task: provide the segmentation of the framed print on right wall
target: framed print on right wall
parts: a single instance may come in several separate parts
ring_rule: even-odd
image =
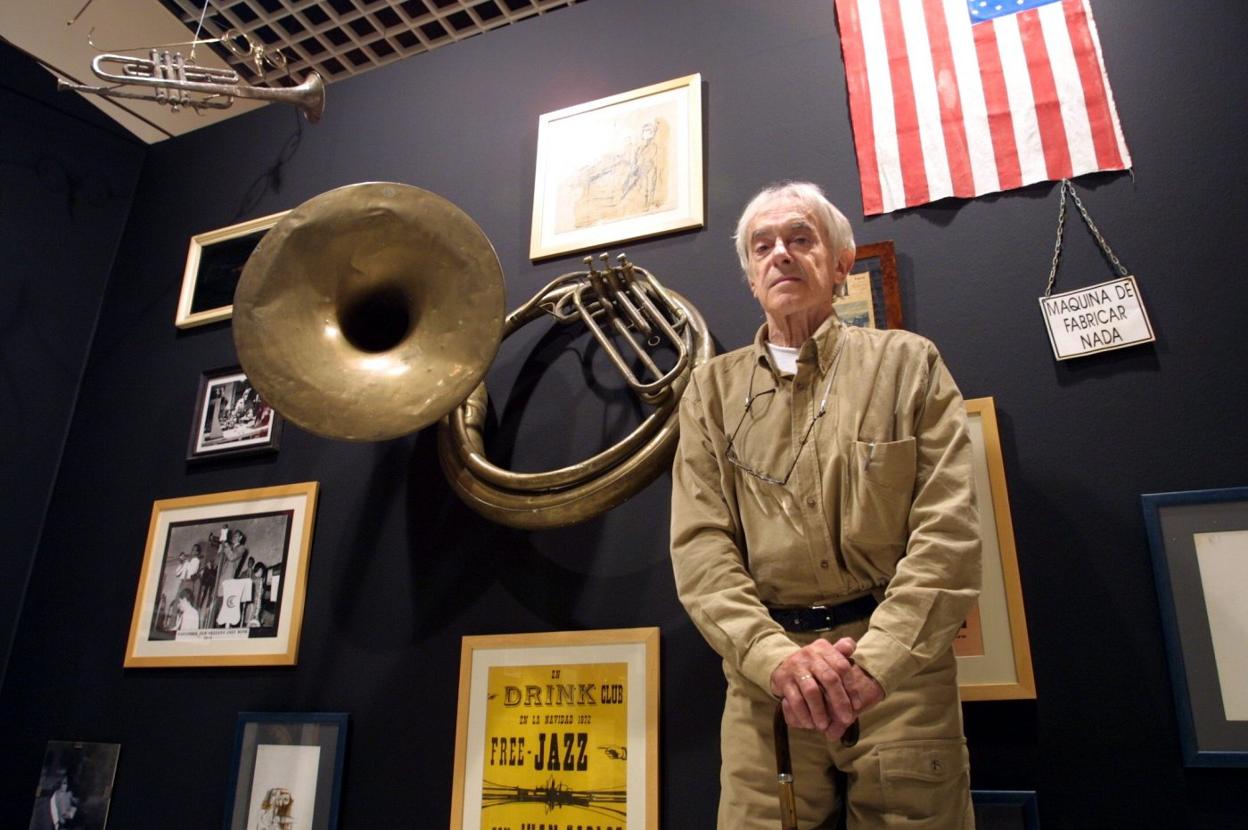
[[[1219,489],[1143,494],[1141,498],[1152,559],[1178,720],[1181,750],[1186,767],[1248,766],[1248,654],[1243,645],[1248,625],[1248,517],[1248,486]]]

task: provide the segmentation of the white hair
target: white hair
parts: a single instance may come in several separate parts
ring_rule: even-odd
[[[734,241],[741,268],[748,278],[749,270],[749,228],[754,219],[766,204],[778,198],[789,197],[798,201],[814,218],[818,229],[824,236],[834,257],[845,250],[855,250],[855,245],[852,228],[843,213],[828,200],[820,187],[810,182],[787,181],[764,188],[747,204],[738,221]]]

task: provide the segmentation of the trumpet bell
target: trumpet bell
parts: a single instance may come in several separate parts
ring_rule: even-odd
[[[338,188],[303,202],[269,230],[247,262],[235,294],[233,332],[240,363],[260,396],[288,419],[314,434],[336,439],[370,441],[398,437],[434,423],[465,399],[483,378],[498,349],[504,320],[504,284],[500,263],[486,235],[466,213],[444,198],[414,186],[392,183],[364,183]]]

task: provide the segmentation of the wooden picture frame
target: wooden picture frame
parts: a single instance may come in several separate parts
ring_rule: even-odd
[[[284,418],[260,397],[239,365],[202,372],[200,379],[188,442],[186,461],[196,461],[210,458],[235,457],[274,452],[278,451]]]
[[[1248,591],[1248,487],[1143,494],[1141,499],[1153,566],[1177,716],[1183,764],[1190,767],[1248,767],[1248,661],[1243,646],[1243,632],[1248,624],[1243,598]]]
[[[246,262],[266,232],[290,211],[284,211],[193,236],[190,241],[177,310],[175,314],[175,326],[180,329],[187,329],[227,319],[232,316],[234,292]]]
[[[701,75],[693,74],[540,115],[529,257],[536,260],[587,249],[601,249],[624,242],[704,225],[701,93]]]
[[[241,712],[239,716],[225,818],[225,830],[247,830],[251,828],[306,828],[310,830],[336,830],[337,826],[346,748],[348,717],[347,713],[275,713]]]
[[[983,548],[983,581],[979,601],[953,644],[958,666],[959,690],[963,701],[1019,699],[1035,699],[1036,692],[1020,577],[994,401],[991,397],[965,400],[974,458],[974,473],[980,517]]]
[[[125,667],[293,665],[297,659],[318,486],[316,481],[155,501],[153,507],[125,657]]]
[[[487,830],[494,827],[549,826],[605,826],[636,830],[658,830],[658,734],[659,628],[627,629],[463,637],[451,815],[451,830]]]
[[[847,280],[848,296],[835,300],[834,307],[838,316],[844,324],[881,329],[904,329],[894,243],[890,240],[857,246],[854,263]]]

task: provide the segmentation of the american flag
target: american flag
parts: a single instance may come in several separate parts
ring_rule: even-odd
[[[1129,169],[1131,163],[1105,70],[1095,23],[1087,0],[836,0],[865,215],[880,214],[953,196],[967,198],[1097,171]]]

